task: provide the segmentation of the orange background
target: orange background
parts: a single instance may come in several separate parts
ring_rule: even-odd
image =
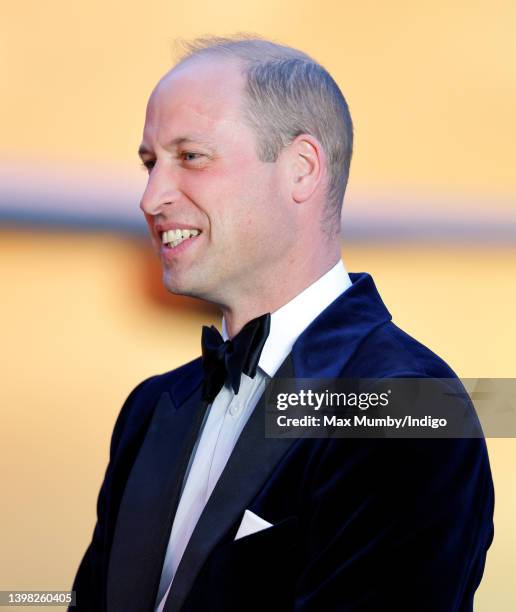
[[[107,462],[110,434],[123,400],[142,378],[168,370],[200,354],[200,325],[221,322],[217,312],[197,301],[168,295],[161,285],[159,269],[145,234],[125,230],[128,217],[143,231],[137,204],[146,180],[136,158],[147,97],[155,82],[171,65],[174,38],[251,31],[308,51],[331,71],[347,98],[355,125],[355,149],[343,221],[361,219],[366,230],[343,240],[343,259],[348,271],[370,271],[395,322],[444,358],[461,377],[515,377],[516,243],[496,228],[515,228],[516,168],[514,109],[516,105],[516,5],[510,2],[332,2],[328,1],[196,2],[68,2],[54,0],[5,5],[0,23],[1,111],[0,222],[6,209],[0,237],[0,264],[4,281],[2,296],[2,357],[0,469],[4,490],[1,510],[0,589],[69,589],[94,527],[96,498]],[[516,608],[516,588],[512,574],[516,550],[515,440],[491,438],[488,442],[496,491],[495,536],[474,608],[482,612],[507,612]],[[85,201],[75,223],[55,224],[77,210],[75,198],[86,183],[94,194],[113,194],[113,199]],[[399,222],[395,231],[376,239],[365,231],[380,220]],[[411,238],[411,230],[427,226],[429,218],[437,229],[433,237]],[[111,214],[105,229],[91,229],[87,221]],[[26,198],[22,215],[16,198]]]

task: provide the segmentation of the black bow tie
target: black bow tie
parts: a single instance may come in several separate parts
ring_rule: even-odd
[[[248,322],[233,339],[224,341],[218,330],[213,325],[209,328],[203,325],[202,332],[202,360],[204,372],[203,397],[205,401],[212,402],[224,384],[227,376],[236,395],[239,390],[242,371],[253,379],[256,374],[259,359],[270,329],[270,313],[267,313]]]

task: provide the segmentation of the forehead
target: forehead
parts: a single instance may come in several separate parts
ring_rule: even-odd
[[[240,65],[233,61],[210,58],[195,59],[183,63],[165,74],[155,87],[148,101],[144,130],[144,138],[159,138],[161,133],[166,132],[168,137],[174,137],[176,132],[194,129],[200,131],[215,129],[228,122],[242,122],[241,109],[245,79],[242,73]]]

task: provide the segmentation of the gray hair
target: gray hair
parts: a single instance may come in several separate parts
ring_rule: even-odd
[[[282,148],[288,146],[299,134],[310,134],[320,142],[328,159],[328,181],[326,187],[326,204],[323,225],[327,229],[340,229],[340,215],[349,173],[353,144],[353,126],[347,103],[340,89],[328,71],[304,52],[251,35],[240,34],[234,37],[203,37],[188,41],[181,40],[176,43],[182,51],[177,65],[199,56],[217,55],[242,61],[246,81],[246,102],[244,110],[246,119],[257,135],[258,157],[262,162],[275,162]]]

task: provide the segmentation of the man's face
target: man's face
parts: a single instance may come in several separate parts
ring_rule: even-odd
[[[140,203],[149,227],[153,243],[162,263],[164,284],[170,292],[199,297],[223,305],[230,304],[255,291],[263,289],[273,272],[281,269],[295,234],[280,164],[259,162],[255,134],[243,120],[242,113],[244,79],[235,63],[204,58],[186,62],[166,75],[158,84],[149,98],[140,154],[149,171],[148,183]],[[176,228],[199,230],[199,234],[185,239],[177,246],[163,244],[162,231]],[[165,234],[166,240],[178,238],[177,233]]]

